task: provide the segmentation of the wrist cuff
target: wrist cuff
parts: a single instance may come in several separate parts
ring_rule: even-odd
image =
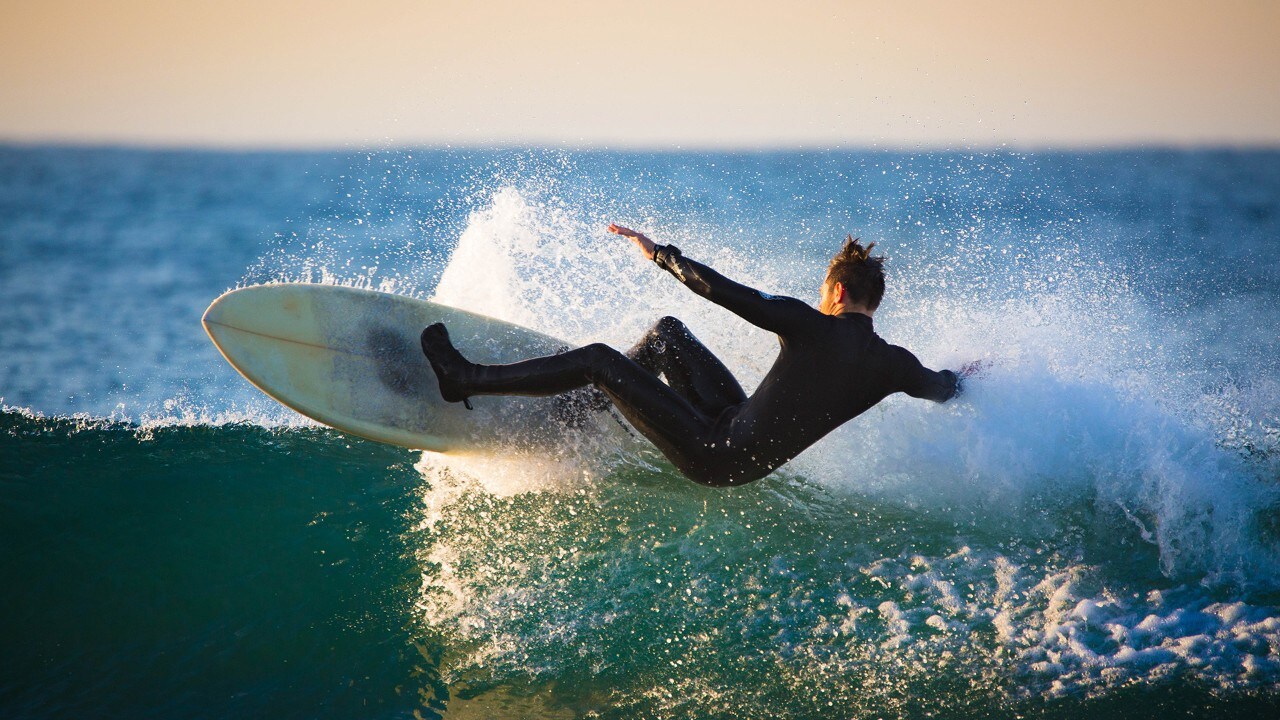
[[[660,266],[669,269],[669,262],[672,258],[682,256],[680,249],[673,245],[658,245],[655,249],[654,262]]]

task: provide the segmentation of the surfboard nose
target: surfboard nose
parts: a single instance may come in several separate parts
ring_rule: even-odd
[[[209,337],[217,345],[217,338],[215,334],[214,327],[220,324],[219,320],[222,314],[222,299],[227,296],[224,294],[213,301],[204,312],[201,318],[201,323],[204,330]]]
[[[277,286],[251,286],[230,290],[215,299],[204,312],[201,318],[202,327],[216,346],[225,353],[223,342],[230,335],[239,332],[270,332],[269,313],[263,311],[262,300],[264,296],[270,298],[277,294]]]
[[[237,325],[236,319],[245,314],[239,306],[245,304],[239,301],[243,296],[242,292],[245,288],[231,290],[221,295],[212,302],[204,312],[201,318],[202,327],[215,344],[219,344],[220,330],[229,327],[233,327]]]
[[[239,329],[259,330],[258,326],[264,319],[263,303],[265,298],[275,299],[270,305],[296,315],[298,311],[298,301],[290,296],[288,285],[261,285],[232,289],[219,296],[208,307],[202,316],[201,321],[207,332],[211,326],[223,326]]]
[[[204,312],[201,318],[202,325],[206,332],[210,334],[210,327],[211,323],[215,323],[220,314],[220,308],[219,308],[221,297],[212,302]]]

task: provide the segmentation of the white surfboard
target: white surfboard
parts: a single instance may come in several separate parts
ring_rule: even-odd
[[[476,363],[506,363],[565,350],[567,344],[533,330],[451,307],[397,295],[344,287],[284,282],[232,290],[216,299],[202,317],[204,328],[228,362],[263,392],[299,413],[345,432],[408,448],[458,454],[550,449],[570,439],[603,443],[605,447],[626,445],[635,437],[612,410],[566,414],[563,399],[484,396],[472,398],[473,412],[458,403],[445,403],[439,394],[437,381],[420,347],[419,334],[426,325],[444,321],[457,348]]]

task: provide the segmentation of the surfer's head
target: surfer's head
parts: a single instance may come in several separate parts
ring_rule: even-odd
[[[875,245],[874,241],[863,247],[859,239],[848,235],[840,252],[836,253],[829,265],[823,285],[819,310],[829,314],[839,305],[865,308],[868,314],[874,311],[880,303],[885,290],[885,280],[883,270],[884,256],[871,256],[870,251]]]

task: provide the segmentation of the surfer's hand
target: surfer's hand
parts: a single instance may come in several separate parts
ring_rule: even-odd
[[[957,375],[961,378],[965,378],[977,376],[981,376],[991,365],[990,360],[975,360],[964,365],[957,371]]]
[[[644,234],[619,225],[612,223],[607,228],[610,233],[617,234],[629,239],[640,248],[641,251],[647,259],[653,260],[655,256],[655,243],[645,236]]]

